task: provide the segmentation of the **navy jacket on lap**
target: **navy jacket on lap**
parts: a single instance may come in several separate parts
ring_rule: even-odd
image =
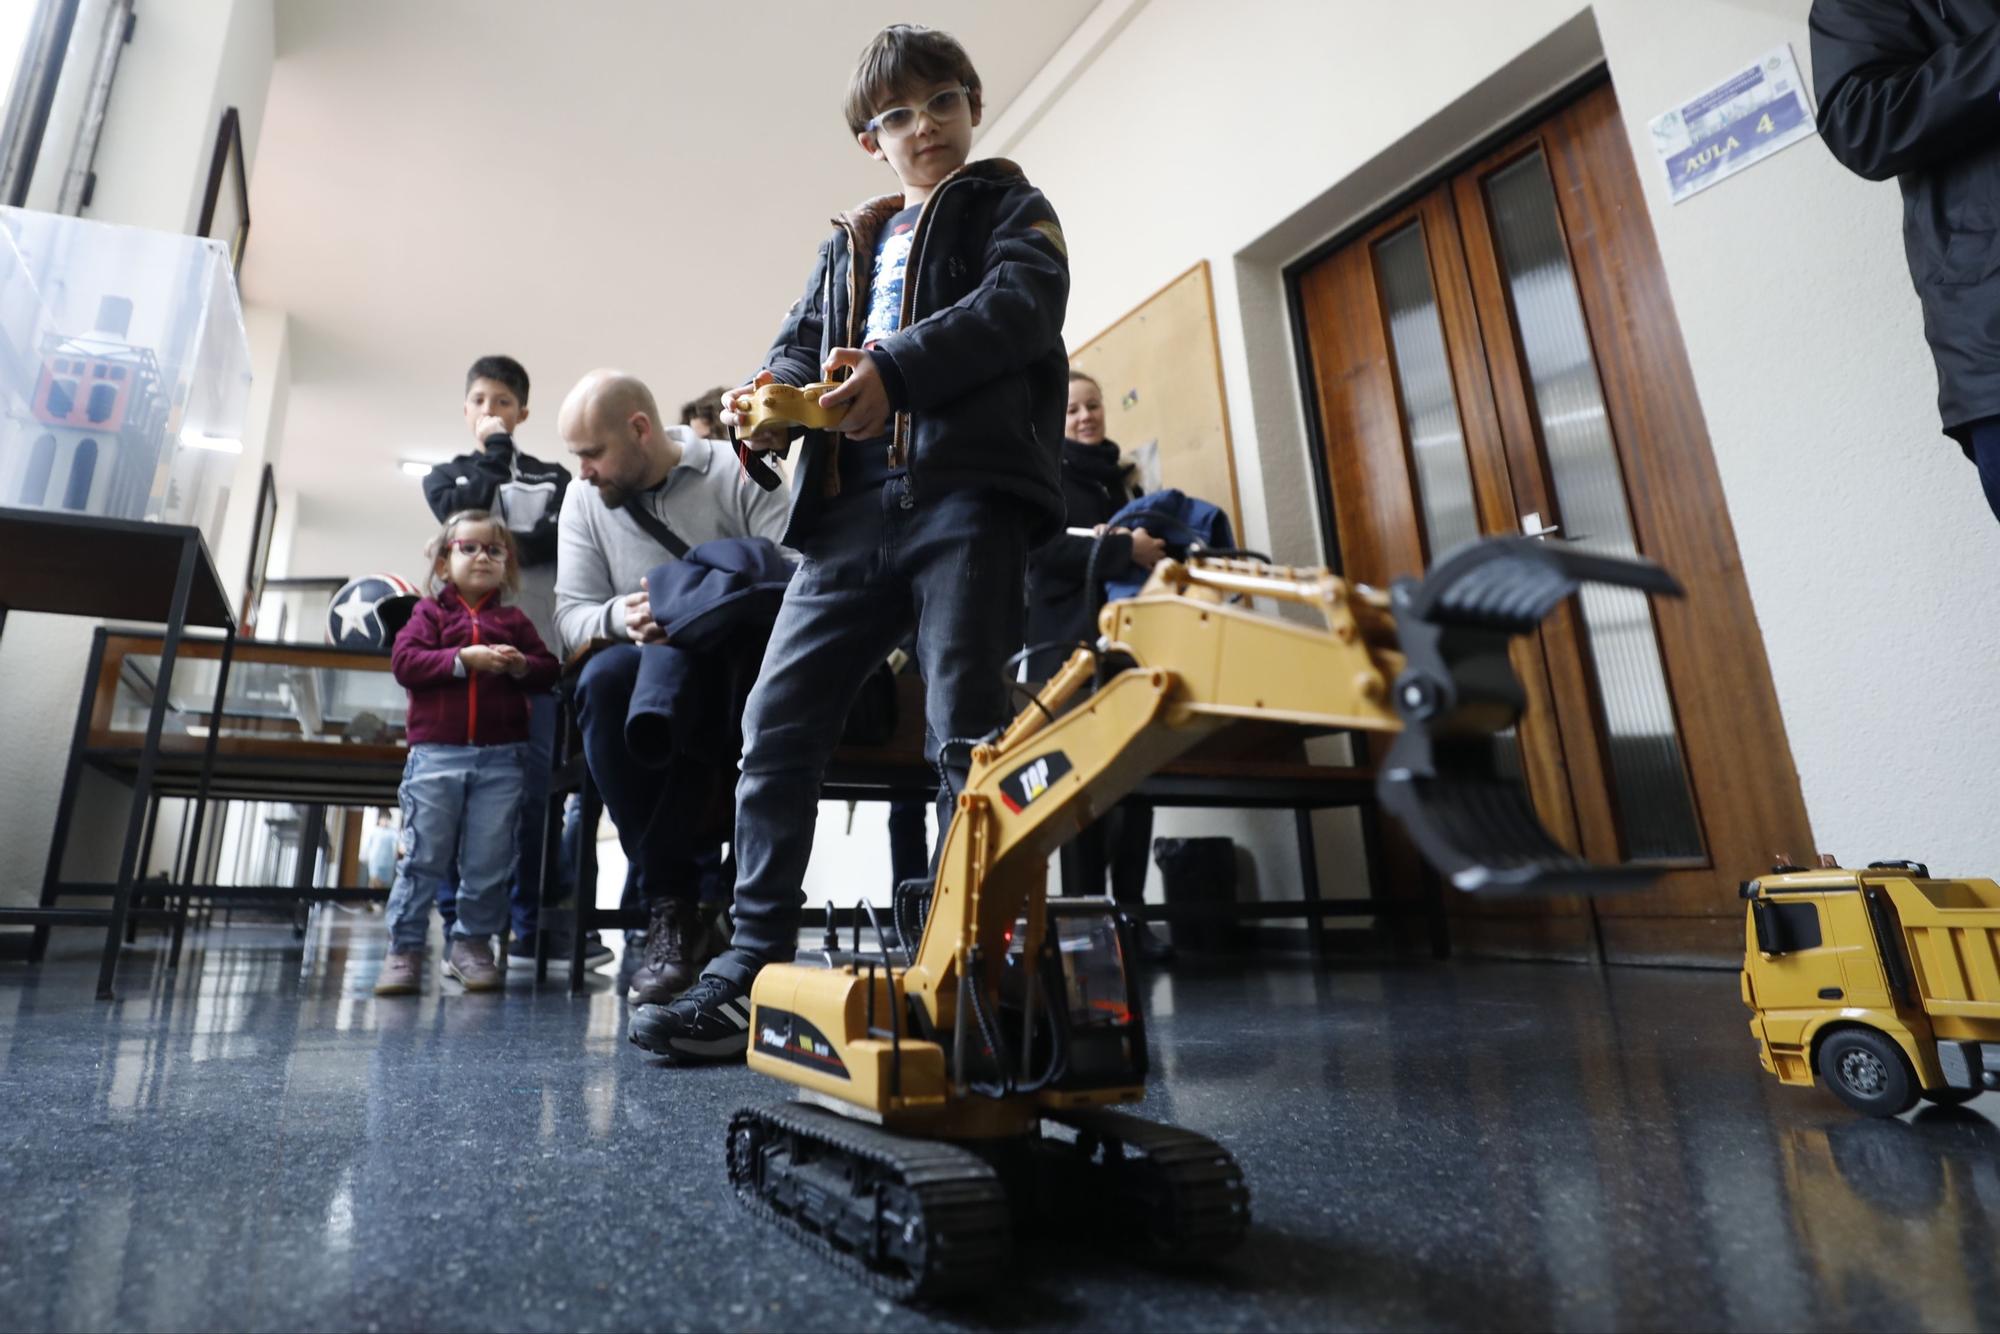
[[[684,558],[663,563],[648,574],[646,583],[654,621],[668,634],[666,643],[641,645],[641,663],[626,724],[627,743],[634,755],[663,766],[678,755],[721,766],[734,765],[741,752],[741,710],[759,669],[768,637],[794,569],[772,542],[762,538],[714,540],[692,547]]]

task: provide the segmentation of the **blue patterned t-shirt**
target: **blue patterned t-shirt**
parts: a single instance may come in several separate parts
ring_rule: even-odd
[[[899,330],[903,303],[905,276],[921,206],[911,206],[896,213],[885,223],[877,243],[874,271],[861,342],[868,349]],[[906,469],[889,467],[886,456],[889,434],[869,440],[843,442],[839,468],[843,487],[871,488],[903,475]]]
[[[862,347],[870,347],[900,330],[905,274],[921,206],[911,206],[895,214],[884,224],[877,246],[869,304],[863,328]]]

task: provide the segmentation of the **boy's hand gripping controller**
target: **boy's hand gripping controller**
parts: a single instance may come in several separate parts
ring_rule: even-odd
[[[730,406],[740,418],[737,426],[730,428],[739,461],[748,475],[764,490],[775,490],[781,483],[781,476],[761,451],[751,450],[741,437],[752,436],[767,427],[798,425],[810,430],[833,430],[847,414],[846,406],[822,407],[818,399],[838,386],[836,382],[824,382],[800,387],[771,382],[737,398]]]

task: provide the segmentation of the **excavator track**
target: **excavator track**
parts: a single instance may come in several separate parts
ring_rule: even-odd
[[[1242,1242],[1250,1223],[1249,1193],[1240,1168],[1226,1148],[1198,1133],[1108,1109],[1083,1109],[1052,1114],[1049,1118],[1077,1131],[1075,1144],[1044,1138],[1044,1181],[1070,1217],[1091,1223],[1099,1233],[1127,1242],[1148,1260],[1173,1263],[1220,1258]]]
[[[991,1165],[975,1153],[948,1142],[908,1138],[802,1103],[782,1103],[739,1110],[731,1120],[726,1151],[731,1181],[741,1201],[799,1242],[899,1302],[941,1298],[989,1286],[1004,1274],[1012,1258],[1012,1219],[1002,1182]]]

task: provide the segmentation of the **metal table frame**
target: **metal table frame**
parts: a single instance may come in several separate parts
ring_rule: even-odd
[[[174,930],[168,970],[178,967],[187,916],[195,902],[290,904],[380,901],[389,897],[387,888],[315,886],[312,877],[326,808],[393,805],[403,766],[400,758],[386,768],[375,755],[357,759],[347,747],[328,745],[324,763],[305,764],[297,756],[220,753],[230,677],[243,660],[228,641],[186,641],[202,645],[219,644],[217,687],[224,711],[210,713],[208,734],[196,760],[163,742],[148,788],[146,824],[138,859],[139,867],[149,865],[161,800],[178,797],[193,802],[194,818],[183,826],[173,874],[167,882],[139,880],[133,890],[138,904],[157,895],[176,902],[170,911],[133,907],[140,920],[167,920]],[[113,896],[116,883],[62,879],[59,850],[66,845],[76,792],[84,769],[93,769],[122,784],[134,785],[145,748],[139,745],[105,744],[95,724],[113,639],[146,641],[145,657],[162,653],[164,637],[150,629],[108,626],[97,629],[58,808],[55,839],[43,877],[43,903],[53,906],[63,899]],[[200,836],[208,807],[240,801],[281,802],[304,812],[296,868],[290,884],[220,884],[195,881],[201,858]],[[387,660],[387,653],[311,644],[312,655]],[[154,682],[155,696],[170,695],[171,682],[163,676]],[[245,655],[285,645],[251,642]]]
[[[0,630],[9,610],[164,622],[159,681],[140,749],[118,869],[109,908],[61,908],[51,891],[64,852],[78,775],[77,759],[101,662],[103,638],[100,631],[84,685],[85,694],[38,907],[0,909],[0,924],[34,927],[28,958],[38,962],[45,954],[50,928],[60,925],[104,925],[105,931],[96,994],[101,999],[112,999],[121,948],[130,922],[143,920],[180,923],[174,911],[134,915],[132,901],[147,832],[171,675],[186,631],[193,625],[223,630],[223,667],[212,709],[190,848],[197,847],[237,623],[199,530],[195,527],[0,507]],[[162,574],[169,565],[174,571],[169,591]]]

